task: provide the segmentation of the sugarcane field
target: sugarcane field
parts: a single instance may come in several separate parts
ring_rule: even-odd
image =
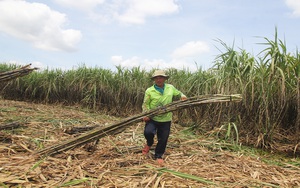
[[[170,77],[167,81],[186,94],[187,99],[182,101],[176,98],[169,104],[146,112],[142,112],[142,103],[146,89],[153,84],[151,76],[155,69],[147,71],[138,67],[129,69],[118,66],[115,71],[99,68],[89,68],[84,65],[73,70],[47,69],[41,70],[30,65],[22,66],[5,63],[0,63],[0,186],[5,187],[152,187],[234,187],[238,188],[253,187],[300,187],[300,53],[288,53],[284,51],[279,39],[267,40],[270,44],[264,51],[264,58],[257,59],[243,50],[238,51],[222,43],[226,51],[217,57],[213,68],[206,70],[199,69],[195,72],[170,68],[165,71]],[[141,120],[145,116],[151,116],[173,112],[171,131],[164,157],[164,166],[158,165],[153,157],[155,145],[151,146],[149,154],[143,155],[142,150],[146,142],[143,134],[145,123]]]

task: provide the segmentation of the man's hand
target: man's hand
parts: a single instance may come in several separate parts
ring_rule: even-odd
[[[182,101],[187,100],[187,97],[183,96],[179,99]]]
[[[150,118],[146,116],[141,119],[145,122],[146,122],[150,120]]]

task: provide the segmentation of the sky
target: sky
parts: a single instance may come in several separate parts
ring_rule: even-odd
[[[37,67],[41,69],[60,69],[64,70],[75,69],[82,66],[116,70],[117,65],[126,68],[139,67],[146,70],[175,68],[193,71],[200,69],[210,69],[217,56],[226,51],[219,41],[221,41],[237,50],[243,49],[257,57],[260,51],[266,48],[262,43],[266,42],[265,38],[274,40],[276,27],[279,40],[285,41],[289,52],[295,53],[300,44],[300,0],[83,0],[0,0],[0,63],[12,63],[20,65],[25,65],[31,63],[33,67]]]

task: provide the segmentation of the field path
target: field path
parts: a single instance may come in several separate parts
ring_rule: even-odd
[[[0,124],[4,125],[11,122],[17,122],[22,125],[15,129],[0,131],[0,184],[4,187],[62,187],[146,187],[300,187],[300,159],[286,158],[278,156],[274,157],[270,154],[240,150],[229,150],[226,144],[209,137],[192,134],[188,129],[177,124],[172,124],[172,131],[165,156],[165,167],[157,166],[152,157],[153,149],[148,156],[141,155],[141,149],[145,141],[142,134],[144,124],[141,122],[133,125],[119,134],[105,137],[96,142],[90,143],[47,158],[40,158],[33,154],[41,148],[52,145],[77,136],[82,133],[72,134],[67,133],[74,127],[81,127],[104,126],[120,119],[119,118],[99,113],[93,113],[75,106],[49,105],[6,100],[0,100]]]

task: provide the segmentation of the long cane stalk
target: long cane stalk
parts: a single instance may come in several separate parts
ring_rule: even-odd
[[[211,103],[232,102],[239,102],[242,98],[237,94],[235,95],[205,95],[201,96],[193,97],[183,101],[176,101],[167,105],[145,112],[137,114],[139,115],[132,116],[112,124],[106,127],[97,128],[84,134],[80,136],[49,147],[45,148],[41,150],[37,151],[37,154],[42,155],[51,155],[65,151],[70,149],[99,139],[108,135],[117,134],[121,132],[130,125],[137,122],[141,121],[144,116],[148,116],[150,117],[165,113],[187,108],[193,107],[198,105]]]

